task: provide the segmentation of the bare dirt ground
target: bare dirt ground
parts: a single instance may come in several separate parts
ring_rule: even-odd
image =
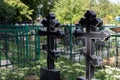
[[[108,59],[104,59],[103,61],[103,65],[110,65],[115,67],[116,65],[116,59],[117,61],[116,57],[111,57]],[[120,68],[120,55],[118,58],[118,63],[117,67]]]

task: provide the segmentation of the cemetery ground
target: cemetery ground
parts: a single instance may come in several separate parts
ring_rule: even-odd
[[[13,66],[15,67],[9,67],[9,65],[6,69],[5,67],[0,68],[0,80],[40,80],[40,68],[45,67],[46,65],[46,56],[47,55],[43,54],[42,55],[38,61],[36,62],[31,62],[31,64],[30,64],[26,67],[19,67],[15,65],[11,65]],[[78,75],[83,75],[84,77],[85,73],[85,67],[84,63],[85,65],[84,61],[82,61],[79,63],[76,62],[76,63],[69,60],[69,59],[63,57],[59,57],[61,58],[58,58],[55,64],[56,67],[59,71],[60,69],[60,72],[61,80],[76,80],[76,77],[80,76]],[[107,66],[101,67],[96,68],[95,74],[95,78],[97,78],[99,80],[120,80],[120,69],[115,67],[111,67],[106,65]]]
[[[41,68],[45,68],[47,64],[46,55],[46,51],[42,50],[44,51],[41,50],[40,58],[36,61],[32,61],[26,62],[15,64],[7,65],[8,67],[5,66],[0,68],[0,80],[40,80],[40,70]],[[59,46],[58,51],[59,49],[62,53],[60,57],[55,60],[55,68],[58,70],[60,70],[60,76],[61,80],[77,80],[75,79],[79,76],[85,76],[85,61],[83,57],[80,57],[83,59],[79,61],[79,56],[83,56],[77,54],[76,57],[75,56],[73,60],[71,60],[69,59],[70,55],[69,53],[70,53],[69,49],[68,49],[69,47],[64,45],[64,47],[60,47],[64,44],[59,43],[61,44],[57,45]],[[99,80],[120,80],[120,68],[115,66],[115,54],[114,56],[112,52],[110,55],[111,55],[108,61],[105,60],[107,60],[106,58],[103,60],[104,64],[102,66],[98,67],[95,68],[95,78]],[[9,43],[10,48],[14,51],[18,48],[14,47],[15,45],[11,43]],[[0,57],[1,60],[5,60],[6,59],[6,55],[5,57],[4,53],[0,53],[1,56]],[[73,50],[73,54],[75,50],[76,52],[76,47],[80,47],[75,45],[74,44],[72,52]],[[44,41],[45,38],[44,38],[43,36],[41,42],[45,42]],[[19,60],[14,58],[13,57],[14,61],[15,61]],[[32,53],[32,50],[30,50],[30,53]],[[14,57],[17,54],[13,54]],[[105,63],[110,63],[109,65]],[[24,47],[21,48],[24,50]],[[32,42],[32,46],[34,45]],[[1,48],[0,50],[1,52]],[[41,44],[42,46],[42,43]],[[63,55],[64,54],[66,55]],[[9,61],[8,62],[9,64]],[[104,65],[105,64],[107,65]]]

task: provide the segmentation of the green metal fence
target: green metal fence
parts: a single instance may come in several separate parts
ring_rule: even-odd
[[[22,65],[24,65],[28,64],[32,61],[34,61],[38,59],[39,59],[40,55],[40,38],[38,34],[37,33],[40,28],[40,26],[36,26],[32,25],[33,26],[27,25],[9,25],[11,24],[7,25],[5,24],[3,25],[4,24],[0,25],[0,67],[5,66],[7,66],[13,64],[18,64],[22,63]]]
[[[4,24],[0,25],[0,67],[5,66],[7,66],[13,64],[21,65],[22,64],[24,66],[36,61],[37,60],[40,58],[40,54],[45,54],[46,56],[46,50],[44,49],[47,41],[46,36],[40,36],[37,34],[38,30],[42,29],[46,29],[45,27],[32,25],[2,25]],[[70,25],[63,25],[65,26],[61,26],[61,29],[65,31],[65,36],[61,38],[56,39],[56,43],[57,49],[60,53],[61,55],[61,57],[65,57],[68,58],[73,61],[78,61],[78,62],[82,60],[82,63],[84,57],[80,57],[82,56],[79,51],[79,50],[81,47],[85,47],[84,40],[85,39],[75,38],[72,34],[77,27],[78,29],[78,26]],[[105,58],[107,58],[107,56],[105,57],[104,56],[106,53],[109,53],[109,56],[116,56],[117,50],[115,50],[118,48],[119,50],[119,46],[116,48],[116,39],[115,37],[111,37],[108,41],[104,42],[105,45],[97,45],[100,47],[96,47],[96,54],[103,56],[104,59]],[[109,28],[111,27],[107,26],[106,25],[105,29],[110,31],[111,33],[111,34],[115,34],[117,36],[115,33],[111,32]],[[119,41],[119,37],[118,39],[117,43]],[[117,61],[117,58],[116,59]]]

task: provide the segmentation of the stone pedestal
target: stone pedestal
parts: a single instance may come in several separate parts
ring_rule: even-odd
[[[86,77],[81,76],[76,79],[78,80],[88,80],[84,78]]]
[[[59,71],[55,69],[41,69],[40,78],[40,80],[60,80],[60,71]]]

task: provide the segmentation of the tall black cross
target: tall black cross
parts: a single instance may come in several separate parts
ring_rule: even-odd
[[[55,18],[55,15],[54,14],[50,12],[47,16],[46,19],[43,19],[42,23],[44,27],[47,27],[47,31],[41,30],[39,30],[38,34],[41,36],[47,36],[47,68],[45,69],[41,69],[41,77],[40,75],[41,78],[39,79],[44,80],[60,80],[60,72],[59,71],[55,69],[54,63],[54,59],[57,57],[59,57],[59,52],[56,51],[55,40],[56,38],[64,35],[64,33],[61,29],[60,31],[58,27],[59,27],[60,24],[59,23]],[[57,27],[58,29],[56,30]]]
[[[75,31],[74,34],[75,37],[85,38],[86,42],[86,47],[81,49],[80,50],[81,53],[85,56],[86,60],[86,78],[80,77],[76,79],[79,80],[90,80],[94,78],[94,67],[98,66],[102,64],[102,58],[97,56],[94,54],[95,44],[95,39],[101,39],[99,40],[103,41],[111,36],[110,35],[107,31],[96,32],[97,27],[100,27],[102,24],[103,23],[101,19],[100,18],[96,18],[96,13],[95,15],[94,11],[89,10],[85,13],[84,17],[86,18],[82,18],[79,22],[79,23],[82,27],[86,28],[86,32],[82,32],[78,30]]]

